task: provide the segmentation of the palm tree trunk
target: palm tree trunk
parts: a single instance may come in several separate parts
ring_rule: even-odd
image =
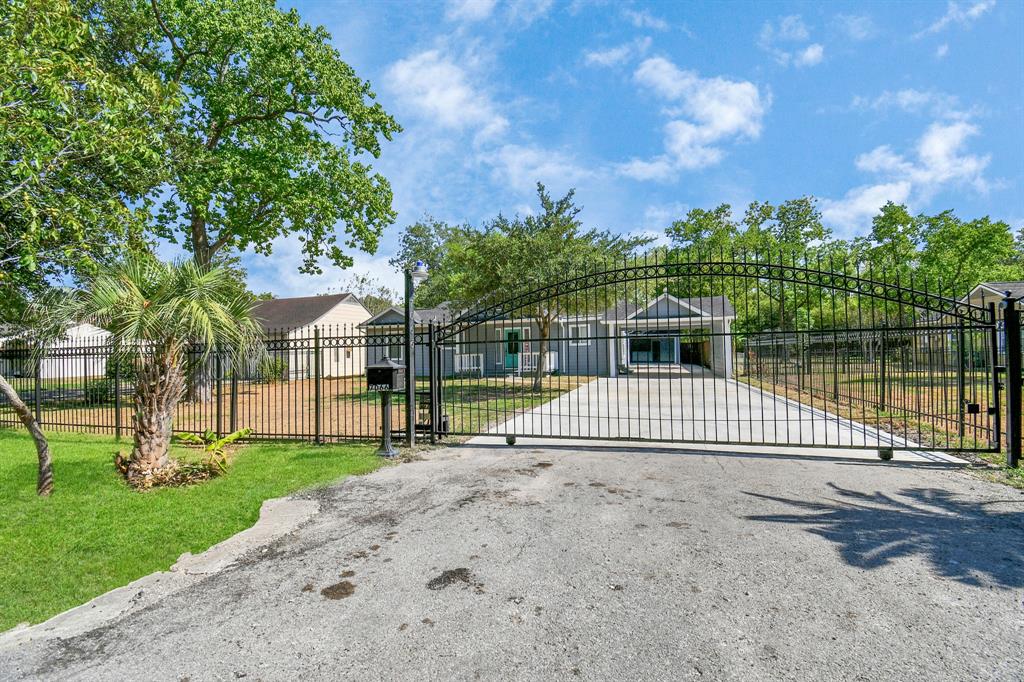
[[[171,463],[168,455],[172,430],[174,410],[185,390],[185,375],[170,353],[159,353],[150,358],[140,370],[135,394],[134,437],[134,446],[128,465],[127,476],[130,482],[142,479],[165,468]]]
[[[15,390],[1,374],[0,376],[0,392],[8,401],[34,440],[37,453],[38,463],[37,494],[41,496],[49,496],[53,489],[52,457],[46,437],[27,405],[22,401]]]

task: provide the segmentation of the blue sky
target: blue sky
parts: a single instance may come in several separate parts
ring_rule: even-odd
[[[622,232],[658,233],[690,208],[730,203],[741,212],[751,200],[779,201],[808,194],[818,197],[827,222],[842,237],[864,233],[875,210],[889,198],[926,213],[952,208],[963,217],[987,215],[1024,226],[1024,3],[1017,0],[875,3],[639,3],[533,0],[456,0],[432,3],[305,1],[282,2],[297,9],[306,22],[327,26],[340,53],[374,89],[383,105],[406,128],[374,165],[392,182],[399,221],[386,232],[377,255],[357,254],[355,269],[397,286],[399,279],[386,264],[402,228],[426,213],[447,221],[477,223],[499,213],[527,213],[535,207],[534,184],[539,179],[559,194],[574,186],[586,225]],[[349,273],[331,267],[315,278],[297,274],[298,246],[289,240],[278,240],[273,257],[246,256],[252,288],[286,296],[340,288]]]

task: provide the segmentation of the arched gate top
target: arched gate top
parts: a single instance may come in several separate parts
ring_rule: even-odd
[[[728,277],[765,280],[827,289],[866,297],[876,300],[906,306],[926,315],[974,324],[994,325],[993,312],[988,308],[895,283],[799,265],[756,261],[689,261],[635,264],[598,272],[590,272],[513,296],[495,303],[486,303],[463,313],[437,330],[439,340],[445,340],[482,323],[505,318],[525,307],[566,295],[595,288],[645,280],[702,277]]]

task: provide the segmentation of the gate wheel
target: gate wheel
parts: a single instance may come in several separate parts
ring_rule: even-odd
[[[893,460],[894,452],[892,448],[884,448],[878,450],[878,457],[885,461]]]
[[[511,446],[516,444],[516,436],[514,435],[509,435],[507,436],[506,437],[506,443]]]

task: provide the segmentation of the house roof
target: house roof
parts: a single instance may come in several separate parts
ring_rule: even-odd
[[[414,309],[413,317],[416,324],[427,324],[432,321],[439,322],[452,318],[450,305],[446,302],[432,308],[420,309]],[[397,306],[393,306],[364,321],[360,326],[391,326],[404,323],[404,310]]]
[[[688,307],[692,308],[700,314],[719,317],[730,317],[735,316],[735,310],[730,300],[725,296],[713,296],[709,297],[672,298]],[[666,295],[662,294],[646,305],[641,306],[630,302],[622,301],[604,311],[601,315],[601,319],[608,321],[623,321],[635,314],[652,306]]]
[[[261,324],[264,329],[281,328],[297,328],[306,326],[314,322],[340,303],[348,299],[359,300],[349,293],[328,295],[270,299],[257,302],[252,310],[253,317]]]
[[[1002,281],[998,282],[982,282],[972,289],[970,293],[961,300],[969,298],[977,289],[982,288],[989,290],[992,294],[1001,297],[1009,290],[1011,297],[1018,298],[1024,297],[1024,281]]]

